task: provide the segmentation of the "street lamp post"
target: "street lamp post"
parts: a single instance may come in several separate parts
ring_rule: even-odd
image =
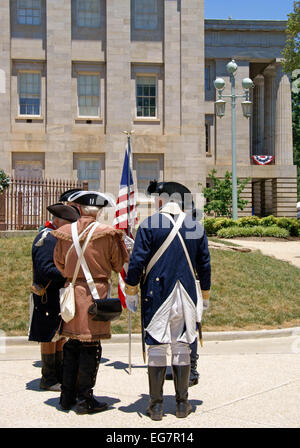
[[[231,106],[232,114],[231,118],[232,134],[232,218],[236,221],[238,216],[237,195],[237,184],[236,161],[236,98],[246,98],[242,103],[243,114],[246,118],[250,118],[252,114],[252,103],[249,99],[249,90],[254,87],[253,81],[249,78],[243,79],[242,86],[244,90],[244,94],[236,94],[235,85],[235,74],[238,68],[235,60],[231,60],[226,67],[227,71],[230,75],[231,89],[231,95],[225,95],[222,93],[225,87],[225,81],[221,78],[216,78],[214,85],[218,94],[218,98],[215,103],[216,107],[216,115],[221,118],[225,115],[225,107],[226,103],[222,98],[231,98]]]

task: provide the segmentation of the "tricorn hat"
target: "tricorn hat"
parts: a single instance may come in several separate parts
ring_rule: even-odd
[[[147,195],[155,194],[160,195],[162,194],[169,195],[171,201],[180,202],[182,206],[185,206],[185,208],[193,208],[193,203],[192,194],[190,190],[182,184],[175,182],[158,182],[155,180],[151,181],[147,189]]]
[[[115,205],[111,197],[103,193],[102,193],[95,191],[88,191],[82,190],[78,192],[76,192],[70,196],[69,197],[68,201],[73,202],[80,205],[93,206],[101,207],[110,206],[115,206]]]
[[[69,197],[76,192],[82,191],[83,190],[79,188],[75,188],[66,191],[61,194],[59,198],[59,202],[69,202]]]
[[[57,204],[49,205],[46,209],[54,216],[61,219],[71,222],[75,222],[80,218],[80,214],[78,210],[74,207],[60,203],[55,203]]]

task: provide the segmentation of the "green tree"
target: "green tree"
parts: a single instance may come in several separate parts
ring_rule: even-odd
[[[208,175],[212,182],[212,187],[203,187],[203,194],[207,201],[206,205],[204,207],[204,211],[207,213],[214,212],[217,216],[221,216],[232,217],[232,173],[226,171],[224,179],[220,179],[215,176],[217,171],[214,168]],[[240,198],[240,195],[249,181],[250,177],[244,180],[237,179],[237,195],[238,209],[243,210],[248,201]],[[199,185],[203,185],[200,182]]]
[[[5,173],[3,169],[0,169],[0,194],[9,186],[10,180],[9,176]]]
[[[286,73],[291,73],[295,70],[300,68],[300,1],[294,1],[294,11],[288,14],[288,19],[286,31],[287,36],[286,43],[285,47],[282,53],[284,57],[283,65]]]

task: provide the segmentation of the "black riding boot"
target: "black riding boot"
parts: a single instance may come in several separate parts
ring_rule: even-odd
[[[102,349],[100,343],[94,343],[82,343],[80,349],[80,354],[78,378],[78,401],[75,410],[77,414],[89,414],[103,411],[107,409],[107,403],[99,402],[93,397],[93,388],[96,382],[96,378],[101,358]]]
[[[59,383],[62,383],[63,369],[63,351],[56,351],[55,356],[55,360],[56,376]]]
[[[157,421],[162,420],[163,413],[163,409],[162,405],[163,401],[163,386],[165,378],[166,371],[166,367],[158,367],[148,366],[149,389],[150,401],[149,405],[147,409],[147,415],[149,415],[151,419]]]
[[[192,411],[192,407],[188,400],[188,392],[190,373],[190,365],[182,365],[184,366],[172,365],[173,372],[174,382],[176,394],[176,417],[180,418],[184,418],[188,416]]]
[[[199,355],[198,354],[194,355],[192,353],[190,358],[191,360],[191,368],[189,382],[189,387],[193,386],[197,384],[198,384],[199,378],[199,374],[197,371],[197,361],[199,357]]]
[[[42,370],[42,377],[40,381],[40,389],[51,391],[60,391],[61,389],[56,373],[55,354],[41,354]]]
[[[71,409],[76,402],[77,388],[77,381],[79,361],[80,349],[81,341],[70,339],[63,345],[63,375],[60,400],[60,404],[63,410],[67,410]]]

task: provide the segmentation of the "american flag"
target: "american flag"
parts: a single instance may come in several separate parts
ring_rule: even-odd
[[[130,138],[127,143],[124,162],[120,186],[117,202],[115,216],[113,221],[113,225],[115,228],[125,230],[125,231],[129,237],[133,238],[133,230],[137,222],[136,200],[131,165],[131,157]],[[118,293],[123,307],[126,308],[125,297],[125,279],[128,268],[127,262],[123,267],[122,271],[119,274]]]

